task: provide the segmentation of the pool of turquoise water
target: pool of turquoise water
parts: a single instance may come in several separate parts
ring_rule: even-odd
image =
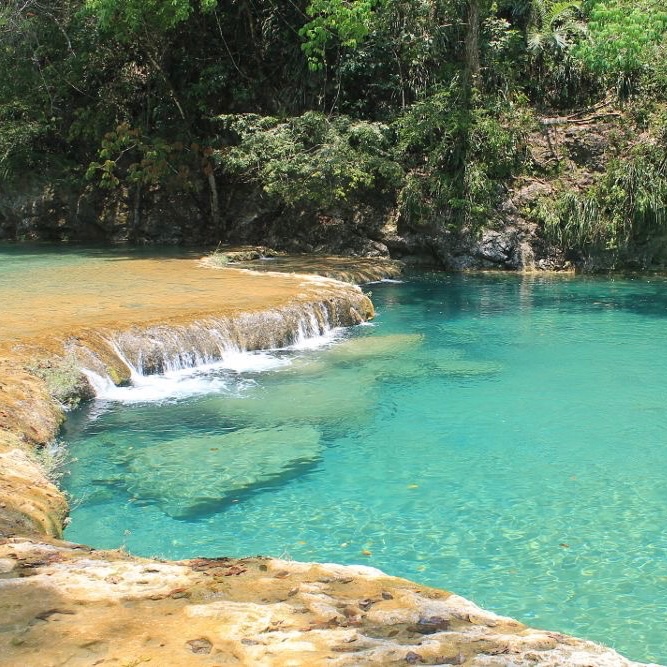
[[[135,246],[127,244],[105,245],[70,243],[57,244],[45,242],[0,242],[0,280],[11,280],[19,276],[23,277],[60,267],[79,265],[97,261],[106,261],[124,258],[149,258],[200,257],[207,249],[172,246]]]
[[[210,390],[153,401],[102,401],[71,415],[64,436],[74,457],[64,482],[74,501],[67,538],[101,547],[126,547],[132,553],[167,557],[269,555],[305,560],[368,564],[401,576],[454,591],[485,607],[531,624],[604,642],[635,660],[667,662],[667,289],[665,278],[611,279],[501,275],[479,276],[421,275],[399,283],[369,285],[378,315],[372,326],[355,327],[320,348],[274,351],[271,363],[217,369],[189,377],[183,388],[201,381]],[[268,444],[240,446],[233,433],[267,439]],[[280,443],[282,464],[270,450],[273,441]]]

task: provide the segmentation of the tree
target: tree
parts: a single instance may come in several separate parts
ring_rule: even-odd
[[[337,206],[373,190],[386,192],[395,189],[402,177],[402,171],[391,152],[391,133],[389,127],[383,124],[356,120],[340,115],[330,118],[318,112],[310,111],[287,120],[249,114],[223,115],[217,119],[236,139],[232,145],[218,151],[218,157],[228,174],[235,175],[244,181],[258,184],[268,194],[287,206],[313,205],[318,208]]]
[[[189,0],[94,0],[85,0],[85,7],[96,19],[102,32],[112,36],[121,43],[132,44],[145,56],[153,71],[161,80],[177,112],[181,122],[180,134],[189,139],[193,129],[189,116],[164,62],[169,49],[169,33],[182,23],[188,20],[197,7]],[[120,125],[113,131],[125,141],[128,137],[133,149],[138,151],[143,156],[134,170],[128,173],[135,185],[134,222],[135,228],[139,224],[143,186],[152,183],[157,175],[167,172],[169,167],[182,175],[187,167],[183,164],[178,167],[172,167],[168,156],[182,152],[174,150],[174,145],[183,146],[181,141],[171,144],[160,137],[147,138],[137,143],[134,139],[152,131],[150,115],[146,113],[146,121],[143,128],[130,128],[129,133],[125,131],[126,125]],[[211,218],[215,228],[219,227],[220,222],[218,190],[214,172],[209,159],[202,161],[202,169],[210,188]],[[102,163],[92,162],[89,173],[100,171],[103,183],[113,183],[117,177],[114,172],[115,161],[111,161],[111,149],[103,143],[99,154],[106,159]],[[199,0],[198,6],[204,11],[214,10],[218,0]],[[148,95],[145,103],[151,104]],[[120,142],[122,151],[127,150]]]
[[[299,33],[305,40],[301,46],[308,59],[309,67],[313,70],[319,70],[324,66],[326,59],[326,50],[328,45],[335,40],[344,48],[355,48],[360,45],[371,29],[373,10],[385,0],[311,0],[306,9],[306,14],[312,19],[300,29]]]
[[[101,27],[113,33],[120,40],[132,40],[137,33],[145,33],[150,30],[164,32],[172,29],[189,18],[196,6],[189,0],[111,0],[85,0],[85,6],[98,20]],[[199,5],[202,10],[211,10],[217,5],[217,0],[199,0]]]
[[[667,8],[663,0],[591,0],[588,6],[588,29],[589,39],[579,45],[576,54],[593,71],[615,86],[619,97],[624,98],[635,92],[642,77],[656,71],[667,42]]]
[[[555,56],[562,56],[586,35],[586,25],[583,19],[581,3],[575,2],[554,2],[546,0],[533,0],[527,30],[527,47],[530,54],[534,57],[538,57],[544,54]]]
[[[171,0],[167,3],[163,0],[85,0],[85,7],[97,20],[101,30],[120,42],[139,44],[151,65],[162,79],[183,122],[187,120],[186,113],[163,62],[167,43],[165,38],[167,33],[189,18],[195,8],[189,0]],[[218,0],[200,0],[200,5],[203,10],[210,10],[216,6]]]
[[[56,147],[62,151],[63,135],[66,131],[69,109],[65,100],[74,87],[69,75],[75,57],[69,31],[76,9],[74,0],[7,0],[0,9],[0,67],[7,75],[0,77],[0,178],[4,180],[16,177],[19,173],[30,174],[37,163],[41,162],[41,173],[48,169],[49,163],[47,157],[51,148]]]

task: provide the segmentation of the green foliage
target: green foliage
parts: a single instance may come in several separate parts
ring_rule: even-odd
[[[485,63],[485,72],[484,89],[496,92],[501,89],[507,94],[516,89],[519,83],[519,77],[521,70],[525,65],[524,41],[522,32],[505,18],[491,14],[485,20],[483,24],[483,55]]]
[[[384,0],[311,0],[306,9],[306,13],[312,19],[299,30],[299,34],[304,40],[302,48],[307,57],[310,69],[315,71],[323,67],[326,48],[329,43],[336,39],[342,47],[356,48],[370,32],[373,9]]]
[[[658,142],[637,147],[633,153],[626,158],[614,160],[595,185],[583,194],[567,190],[555,201],[542,201],[537,214],[543,224],[547,238],[562,247],[586,251],[604,249],[615,253],[667,230],[667,141],[667,124]]]
[[[6,104],[0,104],[0,181],[9,181],[19,173],[17,172],[34,169],[36,161],[34,147],[44,136],[48,129],[48,124],[41,122],[32,115],[33,111],[28,104],[17,101]]]
[[[387,125],[354,120],[343,116],[331,118],[317,112],[307,112],[301,116],[283,121],[272,117],[263,117],[251,114],[227,115],[218,118],[224,128],[236,137],[236,143],[217,152],[216,156],[228,174],[246,181],[260,184],[267,193],[292,206],[309,203],[324,207],[343,203],[351,197],[376,188],[381,189],[397,183],[401,177],[401,169],[390,153],[390,134]]]
[[[527,46],[529,53],[534,55],[546,52],[553,54],[562,53],[569,50],[581,40],[586,34],[587,29],[583,19],[582,7],[580,2],[551,2],[547,0],[533,0],[531,10],[530,21],[527,30]]]
[[[49,359],[41,359],[27,365],[26,370],[44,381],[51,396],[60,403],[67,408],[74,408],[82,401],[93,397],[93,393],[73,356],[57,357]]]
[[[580,44],[576,52],[578,57],[595,72],[604,77],[616,86],[619,96],[625,97],[634,91],[639,80],[646,71],[654,69],[659,61],[660,51],[664,55],[664,48],[667,38],[667,8],[663,0],[591,0],[588,27],[590,39]]]
[[[430,90],[457,76],[460,68],[456,51],[461,41],[459,15],[454,2],[447,0],[384,0],[376,6],[372,16],[371,29],[363,42],[354,49],[337,50],[329,60],[336,78],[332,81],[339,109],[349,114],[369,118],[389,120],[409,105],[427,95]]]
[[[585,63],[575,55],[579,46],[588,39],[588,27],[582,2],[564,2],[549,0],[533,0],[530,4],[526,29],[526,44],[529,75],[526,87],[538,102],[559,108],[570,108],[588,103],[598,91],[595,77]]]
[[[490,99],[486,105],[470,109],[462,105],[462,98],[458,84],[455,80],[448,88],[440,89],[411,107],[396,121],[399,151],[410,166],[399,200],[403,217],[409,222],[440,220],[457,227],[463,222],[474,225],[488,221],[501,193],[500,183],[516,174],[521,169],[526,157],[526,135],[534,123],[521,98],[511,102]]]
[[[187,20],[195,9],[190,0],[85,0],[85,9],[97,19],[101,28],[113,33],[118,38],[124,41],[129,41],[138,32],[149,29],[166,31]],[[212,10],[217,4],[217,0],[200,0],[199,5],[202,10]]]
[[[469,229],[492,218],[506,182],[526,169],[525,138],[532,125],[529,103],[546,116],[575,112],[609,97],[609,91],[643,93],[633,117],[644,133],[656,125],[648,110],[667,96],[666,12],[664,0],[306,0],[287,3],[203,0],[7,0],[0,4],[0,66],[12,76],[0,77],[0,180],[58,169],[63,173],[65,156],[100,189],[126,185],[190,191],[215,169],[221,191],[231,181],[256,183],[278,201],[290,206],[355,204],[375,192],[400,206],[401,219],[415,225],[425,221]],[[659,159],[639,150],[611,167],[609,181],[601,178],[591,193],[562,198],[555,211],[543,211],[549,233],[580,244],[620,245],[642,227],[656,228],[660,207],[642,183],[651,181],[654,198],[662,196]],[[472,87],[466,75],[473,55],[481,67]]]
[[[0,77],[0,180],[10,181],[32,175],[37,165],[42,173],[49,167],[47,153],[58,141],[58,131],[62,125],[60,112],[61,88],[58,84],[58,74],[52,60],[60,59],[58,70],[67,70],[70,58],[63,32],[45,34],[55,21],[66,22],[68,18],[66,8],[55,7],[49,12],[39,12],[40,5],[34,0],[9,0],[0,7],[0,67],[6,74]]]
[[[87,178],[98,182],[103,189],[112,189],[122,184],[165,185],[183,190],[195,187],[192,177],[192,163],[199,158],[202,169],[206,170],[212,150],[195,144],[186,147],[182,142],[169,142],[160,137],[150,137],[143,134],[141,130],[124,123],[104,136],[98,155],[99,161],[90,162],[86,174]]]

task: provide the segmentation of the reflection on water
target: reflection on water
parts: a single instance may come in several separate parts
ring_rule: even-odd
[[[465,595],[478,603],[531,624],[599,640],[636,659],[667,662],[667,583],[666,398],[667,286],[663,279],[610,280],[500,276],[425,276],[403,284],[373,285],[373,298],[380,315],[373,326],[359,327],[320,348],[271,353],[277,363],[261,367],[219,367],[202,376],[186,375],[190,383],[209,383],[204,394],[126,405],[122,394],[72,417],[67,432],[75,458],[67,485],[76,502],[67,538],[103,547],[126,546],[135,553],[174,557],[254,554],[287,555],[297,559],[367,564]]]

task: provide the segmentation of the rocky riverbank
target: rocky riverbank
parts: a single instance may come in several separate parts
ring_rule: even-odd
[[[94,551],[86,547],[59,542],[11,538],[0,543],[0,607],[5,610],[0,631],[0,664],[42,667],[46,665],[153,664],[162,666],[201,665],[332,666],[381,665],[524,665],[629,667],[634,664],[608,648],[553,632],[531,629],[517,622],[483,610],[459,596],[388,576],[370,567],[304,563],[262,558],[233,559],[203,558],[180,562],[166,562],[132,557],[121,552]]]

